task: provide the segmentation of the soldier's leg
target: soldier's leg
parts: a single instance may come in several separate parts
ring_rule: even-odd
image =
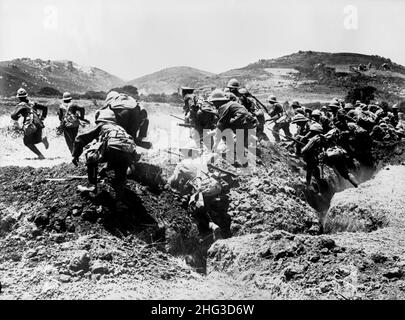
[[[36,142],[38,142],[38,137],[26,136],[24,136],[23,141],[24,145],[28,148],[34,153],[38,156],[38,159],[45,159],[45,157],[43,155],[35,145]],[[39,138],[40,140],[40,137]]]
[[[64,131],[64,135],[66,143],[71,153],[72,154],[74,141],[78,133],[79,128],[65,128]]]
[[[141,139],[146,138],[147,136],[148,129],[149,125],[149,118],[148,120],[147,118],[142,120],[139,129],[138,138]]]
[[[108,154],[107,160],[109,165],[114,171],[114,175],[113,186],[115,190],[116,194],[117,201],[123,200],[126,181],[127,179],[127,170],[131,163],[131,159],[129,155],[125,152],[120,151],[116,150],[110,150]]]
[[[285,136],[290,137],[291,137],[290,126],[291,125],[287,122],[288,123],[284,123],[282,127],[283,131]]]
[[[38,156],[38,159],[45,159],[44,155],[42,154],[34,144],[30,144],[25,146],[29,147],[28,148]]]
[[[281,128],[279,124],[275,124],[273,128],[272,135],[273,133],[273,137],[274,137],[276,142],[280,142],[280,139],[279,132]]]

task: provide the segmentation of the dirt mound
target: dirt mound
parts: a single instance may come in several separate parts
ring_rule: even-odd
[[[404,225],[405,221],[403,215],[405,204],[405,191],[403,187],[405,182],[405,167],[399,166],[389,166],[377,173],[373,179],[360,185],[358,189],[348,189],[335,195],[331,202],[331,206],[326,216],[324,230],[329,233],[343,231],[359,231],[368,232],[392,225]]]
[[[264,232],[255,235],[251,234],[215,242],[208,252],[208,274],[226,273],[245,286],[254,286],[266,291],[270,298],[307,299],[399,299],[404,297],[404,283],[405,261],[393,256],[378,254],[368,254],[361,250],[338,246],[332,238],[325,236],[294,235],[283,231],[275,231],[270,233]]]

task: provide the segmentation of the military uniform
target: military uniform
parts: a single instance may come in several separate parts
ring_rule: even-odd
[[[68,102],[64,101],[59,107],[57,114],[60,122],[59,130],[63,132],[65,140],[71,153],[73,150],[73,144],[76,137],[78,133],[80,124],[80,120],[84,120],[85,109],[72,103],[71,101]]]
[[[37,155],[40,160],[45,158],[35,145],[42,142],[47,150],[49,146],[47,138],[43,136],[43,130],[44,126],[43,121],[47,115],[48,109],[47,107],[34,102],[30,102],[27,97],[28,95],[24,88],[20,88],[17,93],[17,97],[20,99],[20,103],[16,107],[14,111],[11,115],[11,120],[18,121],[19,117],[23,117],[23,129],[24,133],[23,142],[29,149]],[[40,110],[41,114],[38,114]]]
[[[77,160],[82,153],[84,147],[94,140],[98,140],[95,145],[87,150],[86,155],[86,160],[89,182],[93,184],[97,184],[97,168],[100,163],[107,163],[107,170],[114,170],[114,180],[113,185],[116,192],[117,199],[120,200],[123,198],[125,184],[126,180],[127,170],[130,165],[136,158],[136,145],[134,139],[121,126],[111,122],[101,122],[93,129],[77,136],[74,143],[72,155]]]

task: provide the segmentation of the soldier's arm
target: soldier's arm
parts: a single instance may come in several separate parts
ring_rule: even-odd
[[[75,108],[75,112],[79,112],[80,115],[79,116],[80,119],[84,119],[85,113],[85,108],[83,107],[77,106],[76,104]]]
[[[42,111],[41,112],[41,118],[42,120],[46,118],[47,117],[48,109],[46,106],[36,103],[35,102],[34,109]]]
[[[92,141],[96,139],[97,139],[101,129],[101,126],[97,126],[97,127],[84,133],[77,136],[74,142],[73,150],[72,152],[72,156],[77,159],[79,158],[83,151],[83,148]]]
[[[23,110],[27,109],[26,108],[26,107],[17,106],[13,113],[11,115],[11,119],[15,121],[17,121],[22,114]]]

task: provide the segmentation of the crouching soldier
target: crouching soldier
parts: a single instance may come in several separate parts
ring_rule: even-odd
[[[17,97],[20,101],[15,110],[10,117],[16,122],[21,116],[23,119],[23,126],[22,128],[24,133],[23,144],[27,147],[38,156],[38,159],[45,159],[45,158],[35,145],[42,142],[47,150],[49,146],[47,136],[43,137],[43,130],[44,126],[43,121],[46,118],[48,109],[47,107],[30,101],[28,99],[28,95],[25,89],[21,88],[17,91]],[[37,113],[41,110],[41,114]]]
[[[106,170],[114,170],[114,175],[113,186],[116,193],[117,207],[122,203],[127,175],[127,171],[131,163],[136,160],[136,145],[134,139],[120,126],[111,122],[104,122],[100,121],[96,128],[77,136],[74,143],[72,155],[73,155],[73,164],[78,165],[79,158],[83,151],[84,147],[94,140],[98,141],[86,151],[86,161],[89,183],[95,185],[94,188],[89,188],[88,191],[93,191],[97,192],[97,184],[98,164],[103,163],[107,164]]]
[[[127,133],[132,137],[136,144],[136,145],[149,150],[153,145],[148,141],[143,141],[147,136],[149,124],[148,115],[146,109],[142,106],[133,98],[125,94],[119,93],[115,91],[108,92],[104,106],[100,109],[96,111],[95,118],[96,122],[111,122],[119,125],[124,128]]]
[[[72,154],[74,141],[78,133],[79,128],[80,124],[80,120],[85,121],[84,117],[85,109],[72,103],[72,95],[68,92],[64,92],[62,100],[63,101],[60,106],[57,114],[60,122],[60,126],[57,129],[59,133],[63,133],[65,138],[66,144]]]

